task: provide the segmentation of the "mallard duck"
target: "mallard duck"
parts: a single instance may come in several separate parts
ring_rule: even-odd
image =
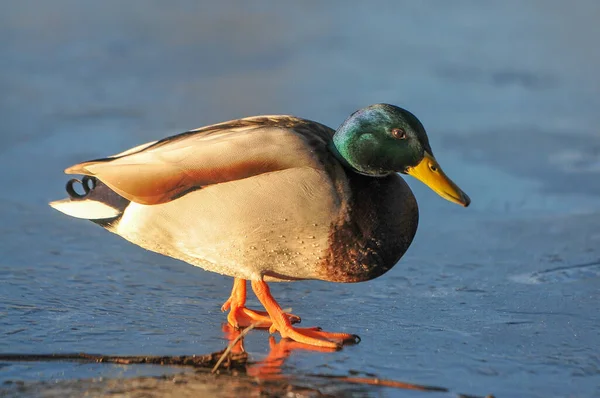
[[[283,311],[271,294],[267,282],[278,281],[319,280],[344,283],[367,281],[382,275],[393,267],[407,250],[417,230],[418,209],[414,194],[398,173],[414,176],[445,199],[467,207],[470,198],[445,175],[433,155],[424,127],[412,113],[394,105],[376,104],[356,111],[335,130],[316,122],[292,116],[257,116],[207,126],[136,147],[110,157],[84,162],[67,168],[64,173],[85,175],[81,180],[70,180],[67,184],[68,199],[49,203],[52,207],[68,215],[90,220],[140,247],[234,278],[232,294],[222,307],[231,326],[240,327],[256,324],[298,342],[326,348],[338,348],[341,344],[357,341],[358,336],[293,326],[300,318]],[[245,306],[247,280],[266,311],[254,311]]]

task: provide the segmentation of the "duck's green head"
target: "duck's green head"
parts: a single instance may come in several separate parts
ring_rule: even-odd
[[[376,104],[359,110],[352,114],[338,129],[333,138],[333,151],[346,166],[361,174],[377,177],[387,175],[394,172],[408,174],[420,180],[445,199],[466,206],[470,205],[470,199],[462,190],[447,177],[434,157],[424,128],[420,121],[411,113],[399,107],[386,104]]]

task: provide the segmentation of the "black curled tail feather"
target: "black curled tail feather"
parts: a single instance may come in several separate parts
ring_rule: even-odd
[[[132,203],[115,192],[99,179],[92,176],[85,176],[80,179],[75,178],[68,181],[65,187],[69,197],[66,199],[56,201],[49,203],[52,207],[70,216],[78,218],[87,219],[106,228],[116,226],[128,206]]]
[[[68,181],[66,185],[66,190],[72,200],[80,199],[84,199],[92,191],[96,188],[97,184],[97,178],[88,176],[84,176],[81,180],[74,178]],[[80,183],[85,193],[80,194],[74,190],[74,183]]]
[[[130,200],[124,198],[111,189],[98,178],[90,176],[85,176],[80,180],[75,178],[68,181],[66,185],[66,189],[71,201],[78,201],[87,200],[101,202],[113,208],[123,212],[130,203]],[[80,184],[83,191],[83,193],[78,193],[75,188],[75,184]]]

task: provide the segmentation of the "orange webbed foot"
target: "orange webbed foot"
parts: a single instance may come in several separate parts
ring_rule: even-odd
[[[272,321],[272,325],[270,329],[271,334],[278,330],[283,338],[288,338],[297,342],[314,346],[333,349],[338,349],[345,344],[355,344],[360,342],[360,338],[356,335],[345,333],[336,333],[323,331],[319,328],[305,328],[293,327],[291,323],[281,308],[270,294],[270,290],[267,284],[263,281],[252,281],[252,287],[258,298],[266,309]]]
[[[270,327],[270,332],[279,331],[282,337],[290,339],[296,342],[324,348],[338,349],[347,344],[356,344],[360,342],[360,338],[358,335],[336,332],[328,332],[320,330],[320,328],[303,328],[284,325],[281,329],[274,327]]]

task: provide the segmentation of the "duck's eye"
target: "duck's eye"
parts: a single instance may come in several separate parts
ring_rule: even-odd
[[[391,132],[394,138],[404,140],[402,139],[406,139],[406,133],[404,129],[398,128],[394,128]]]

